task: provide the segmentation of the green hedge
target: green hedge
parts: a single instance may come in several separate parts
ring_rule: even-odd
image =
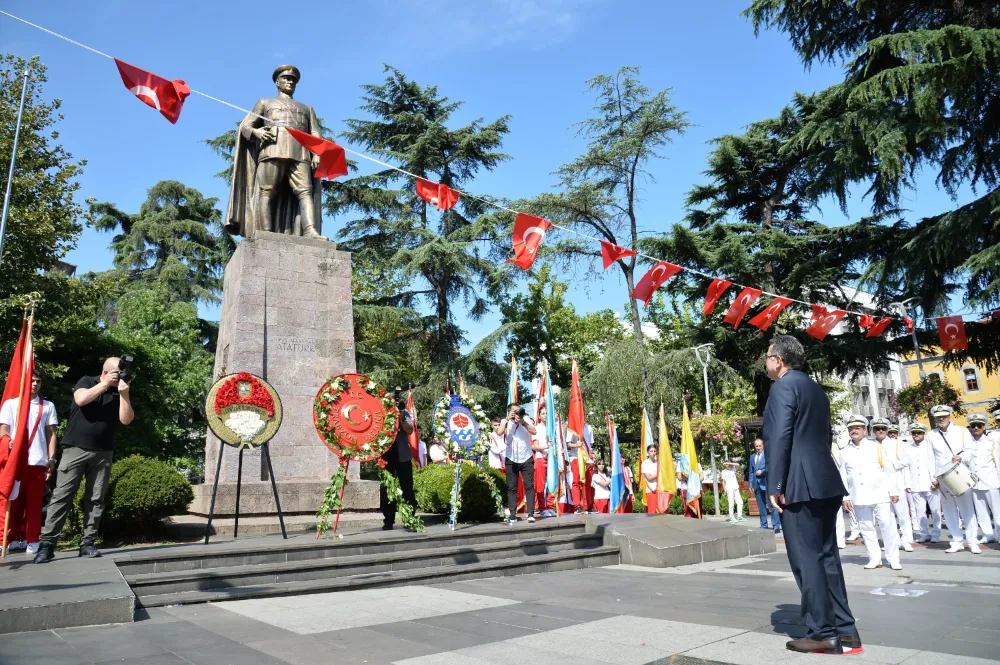
[[[422,512],[446,515],[450,512],[455,473],[455,464],[430,464],[414,472],[414,487],[419,510]],[[495,500],[487,485],[476,473],[472,465],[462,463],[460,485],[462,508],[458,517],[461,522],[488,522],[498,519]],[[504,498],[506,490],[506,481],[504,475],[498,470],[488,468],[484,470],[493,478],[497,490]]]
[[[715,508],[714,495],[711,489],[701,495],[701,502],[703,515],[715,515]],[[683,509],[682,500],[679,494],[674,496],[668,509],[668,514],[677,515],[683,515]],[[727,496],[720,490],[720,514],[727,516],[729,507]],[[633,512],[646,512],[645,505],[637,501],[634,504]],[[741,496],[743,501],[743,512],[744,516],[748,516],[748,509],[745,493],[741,492]]]
[[[157,460],[135,455],[113,462],[105,503],[105,508],[99,528],[99,540],[106,542],[139,542],[156,538],[159,534],[161,520],[166,517],[185,513],[193,498],[192,487],[186,479],[169,465]],[[77,547],[83,528],[83,501],[85,482],[81,482],[62,533],[61,540]]]

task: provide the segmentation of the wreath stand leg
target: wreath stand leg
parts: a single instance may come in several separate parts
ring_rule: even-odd
[[[347,481],[346,482],[347,469],[349,462],[346,458],[342,458],[342,468],[345,478],[341,485],[341,487],[337,510],[333,527],[333,533],[336,534],[339,523],[339,518],[342,512],[343,498],[346,487]]]
[[[268,473],[271,483],[283,539],[287,539],[287,535],[283,519],[283,515],[281,510],[279,497],[269,451],[269,443],[264,443],[262,453],[267,464]]]
[[[211,501],[207,524],[205,533],[204,542],[207,546],[209,542],[209,537],[211,533],[211,529],[214,513],[214,508],[216,500],[219,478],[221,471],[222,457],[225,444],[219,441],[219,451]]]
[[[461,461],[457,459],[455,464],[456,468],[455,478],[453,490],[453,496],[451,512],[449,519],[449,525],[451,530],[454,531],[457,525],[458,509],[458,503],[460,488],[460,481]]]
[[[234,516],[234,539],[238,537],[238,529],[239,509],[241,489],[241,484],[242,468],[244,447],[242,445],[239,449],[238,462],[238,469]]]

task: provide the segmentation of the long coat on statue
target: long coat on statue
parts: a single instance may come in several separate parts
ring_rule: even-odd
[[[283,127],[278,127],[278,140],[264,147],[265,154],[261,156],[256,139],[251,134],[255,128],[266,126],[262,116],[291,125],[306,124],[310,125],[298,128],[318,136],[318,124],[312,107],[290,99],[269,98],[258,101],[251,113],[240,124],[235,142],[232,185],[225,220],[225,230],[232,234],[251,238],[257,229],[292,235],[302,235],[302,227],[299,202],[287,182],[283,183],[272,205],[272,229],[260,229],[256,219],[258,189],[256,183],[257,168],[260,156],[285,158],[288,151],[288,157],[305,150]],[[322,187],[321,180],[314,177],[312,181],[312,198],[317,232],[321,232]],[[287,101],[302,109],[307,116],[305,123],[289,121],[287,110],[280,102]]]

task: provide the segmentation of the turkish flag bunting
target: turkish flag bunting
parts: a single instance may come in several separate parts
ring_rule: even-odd
[[[860,317],[859,323],[859,327],[863,330],[867,330],[875,324],[875,319],[870,315],[865,314]]]
[[[879,337],[894,320],[892,317],[885,317],[875,322],[873,321],[867,328],[866,338]]]
[[[551,226],[550,222],[540,217],[519,213],[515,220],[512,238],[513,247],[515,255],[513,259],[507,259],[508,263],[512,262],[525,270],[529,270],[537,255],[537,250],[543,240],[545,233]]]
[[[765,331],[776,321],[778,316],[782,310],[792,302],[789,298],[776,297],[768,306],[749,321],[749,324],[759,328],[760,330]]]
[[[734,329],[738,329],[739,325],[746,314],[759,298],[762,292],[760,290],[749,287],[745,287],[733,302],[726,314],[723,320],[727,323],[734,326]]]
[[[966,350],[968,346],[964,323],[961,316],[957,316],[941,317],[936,319],[942,351],[956,350]]]
[[[703,316],[708,316],[713,310],[718,300],[721,296],[733,283],[722,278],[717,278],[712,281],[707,290],[706,299],[703,311]]]
[[[293,128],[286,127],[285,129],[305,148],[320,158],[318,167],[315,173],[315,177],[320,178],[331,179],[348,174],[346,155],[344,148],[333,142]]]
[[[29,406],[31,399],[31,386],[34,363],[32,336],[33,317],[23,321],[20,337],[15,349],[2,400],[19,399],[16,420],[9,436],[0,437],[0,446],[6,459],[0,459],[0,497],[10,501],[16,498],[20,481],[27,464],[30,445],[29,436]],[[11,445],[11,438],[13,438],[13,445],[8,457],[7,452]]]
[[[460,197],[460,192],[452,189],[440,183],[436,183],[422,178],[417,178],[415,185],[416,194],[425,201],[433,205],[440,211],[445,211],[455,206]]]
[[[600,242],[604,269],[610,267],[615,261],[637,255],[636,251],[611,243],[607,241],[601,240]]]
[[[183,80],[168,80],[152,73],[133,66],[115,58],[115,61],[125,87],[141,101],[160,112],[167,119],[172,123],[176,123],[179,118],[184,101],[190,94],[190,89]]]
[[[661,261],[652,267],[640,280],[634,289],[631,295],[632,299],[642,300],[647,308],[654,293],[660,286],[672,277],[683,270],[683,268],[665,261]]]
[[[912,319],[904,317],[905,330],[905,334],[909,335],[914,332],[914,324]]]
[[[813,304],[811,307],[813,312],[810,323],[805,332],[820,341],[824,339],[847,313],[845,310],[832,309],[830,310],[822,306]]]

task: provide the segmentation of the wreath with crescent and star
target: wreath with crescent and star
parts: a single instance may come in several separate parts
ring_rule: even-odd
[[[479,404],[470,397],[463,397],[457,394],[444,396],[437,404],[434,411],[434,431],[451,456],[464,459],[480,457],[488,451],[490,426],[485,413]]]
[[[317,433],[326,446],[343,459],[367,461],[380,457],[395,441],[399,425],[399,411],[390,393],[382,386],[373,380],[361,374],[346,374],[332,377],[319,388],[313,403],[313,421]]]

